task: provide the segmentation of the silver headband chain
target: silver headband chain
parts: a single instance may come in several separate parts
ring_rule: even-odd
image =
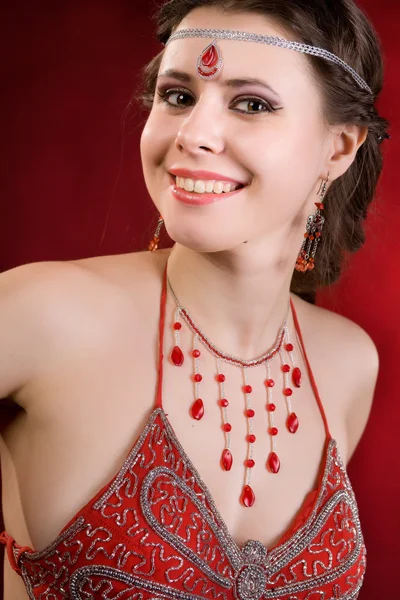
[[[209,29],[181,29],[171,35],[165,45],[167,45],[174,40],[190,38],[226,39],[238,41],[246,41],[265,44],[288,49],[322,58],[340,66],[348,72],[362,89],[366,90],[373,96],[372,90],[357,72],[344,61],[332,53],[324,49],[297,42],[289,41],[282,38],[259,34],[231,30]]]

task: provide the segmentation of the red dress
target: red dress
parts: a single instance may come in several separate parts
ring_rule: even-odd
[[[12,567],[23,578],[29,598],[44,600],[86,600],[93,599],[116,600],[255,600],[268,599],[291,600],[355,600],[362,585],[366,563],[366,554],[355,497],[335,441],[331,437],[325,415],[306,354],[295,310],[292,306],[296,329],[306,360],[308,372],[326,429],[326,446],[317,488],[308,495],[293,524],[273,548],[268,549],[258,540],[250,540],[240,547],[231,536],[198,472],[185,453],[162,407],[163,346],[166,297],[166,279],[164,275],[161,301],[159,363],[159,374],[156,404],[143,431],[133,446],[117,475],[92,498],[64,528],[55,541],[39,552],[20,546],[4,532],[0,538],[6,545]]]

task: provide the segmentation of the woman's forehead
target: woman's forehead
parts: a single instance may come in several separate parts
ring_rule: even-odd
[[[283,98],[294,92],[299,93],[303,90],[309,90],[312,77],[310,66],[305,56],[288,49],[245,41],[223,39],[217,41],[222,53],[223,65],[221,74],[216,81],[221,82],[227,80],[257,78],[267,82]],[[235,13],[226,13],[214,7],[202,7],[192,11],[182,21],[177,29],[219,29],[241,31],[291,39],[273,20],[258,14],[249,12]],[[199,37],[174,40],[166,47],[160,69],[160,74],[170,71],[181,71],[195,77],[197,73],[197,59],[213,40]]]

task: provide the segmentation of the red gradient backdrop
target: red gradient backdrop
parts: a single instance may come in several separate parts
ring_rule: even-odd
[[[93,255],[123,253],[145,248],[156,217],[143,181],[139,151],[139,137],[146,115],[136,109],[127,117],[125,111],[131,94],[138,86],[140,69],[158,50],[150,17],[155,5],[124,0],[67,3],[18,1],[3,8],[3,31],[0,37],[2,69],[1,120],[0,270],[38,260],[64,260]],[[396,0],[360,0],[382,38],[387,66],[386,87],[380,104],[381,112],[392,121],[392,140],[384,144],[386,163],[375,207],[367,221],[368,243],[352,261],[350,268],[339,284],[319,296],[319,303],[351,318],[367,330],[377,344],[381,358],[381,371],[371,418],[362,441],[350,465],[349,471],[358,499],[368,551],[368,570],[360,600],[393,600],[399,597],[396,570],[400,561],[399,539],[400,531],[400,454],[398,448],[400,420],[398,358],[400,351],[400,326],[398,315],[400,288],[398,270],[400,246],[396,167],[400,159],[399,124],[396,111],[399,101],[398,61],[400,57],[399,33],[400,3]]]

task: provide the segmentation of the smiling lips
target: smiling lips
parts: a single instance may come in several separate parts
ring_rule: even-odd
[[[240,184],[237,184],[219,180],[195,180],[190,178],[176,177],[176,186],[188,192],[194,192],[198,194],[212,193],[217,194],[228,193],[239,189]]]
[[[170,171],[173,184],[174,195],[180,200],[185,200],[192,204],[198,204],[201,198],[202,204],[214,202],[221,196],[229,196],[247,186],[245,184],[234,180],[226,176],[211,172],[205,171],[190,171],[186,169],[174,169]]]
[[[202,170],[191,170],[183,168],[172,168],[169,172],[171,180],[171,191],[175,199],[184,204],[191,206],[202,206],[215,203],[223,199],[227,199],[239,193],[243,188],[247,187],[247,183],[239,181],[218,173]]]

